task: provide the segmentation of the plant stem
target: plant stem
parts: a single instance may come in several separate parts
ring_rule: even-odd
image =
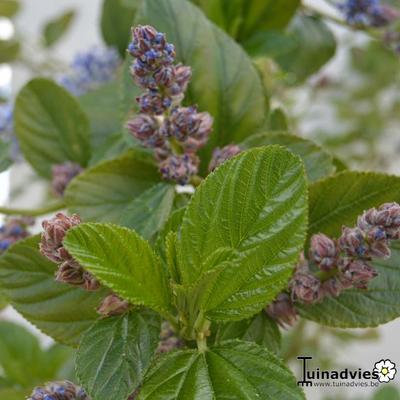
[[[60,200],[43,207],[35,209],[24,209],[14,208],[0,207],[0,214],[11,215],[27,216],[34,217],[45,215],[55,211],[61,210],[61,209],[67,207],[64,201]]]

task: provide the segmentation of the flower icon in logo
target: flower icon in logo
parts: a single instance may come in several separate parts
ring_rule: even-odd
[[[388,359],[384,360],[382,358],[382,360],[376,363],[375,362],[375,367],[373,371],[374,372],[378,373],[378,378],[380,382],[387,383],[392,380],[393,380],[396,374],[396,365]]]

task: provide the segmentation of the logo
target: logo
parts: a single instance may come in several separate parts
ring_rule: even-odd
[[[379,382],[383,383],[387,383],[394,379],[395,376],[397,371],[396,368],[396,364],[392,362],[388,359],[384,360],[383,359],[376,363],[373,372],[378,374],[378,378]]]
[[[388,359],[383,359],[375,363],[373,369],[358,368],[356,369],[348,369],[350,368],[326,370],[318,368],[310,368],[313,358],[309,356],[300,356],[296,358],[301,361],[302,367],[302,378],[297,382],[298,386],[308,387],[312,386],[335,387],[375,387],[382,383],[387,383],[393,380],[396,374],[396,364]]]

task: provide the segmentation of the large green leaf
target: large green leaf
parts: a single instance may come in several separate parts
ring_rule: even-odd
[[[15,15],[18,11],[20,7],[20,3],[19,0],[0,0],[0,16],[9,17],[11,17]]]
[[[0,139],[0,172],[2,172],[9,168],[12,164],[12,161],[10,156],[11,144]]]
[[[93,149],[93,152],[116,132],[121,131],[121,119],[120,110],[118,106],[119,100],[119,90],[117,82],[110,82],[77,98],[79,102],[89,119],[91,127],[91,141]]]
[[[75,99],[65,90],[52,81],[38,77],[25,85],[17,96],[15,108],[15,131],[25,157],[37,172],[44,177],[51,177],[51,166],[70,160],[85,167],[90,157],[90,129],[88,120]]]
[[[192,350],[173,352],[163,357],[147,374],[139,395],[138,400],[193,400],[232,399],[239,400],[262,399],[275,399],[284,400],[305,399],[301,389],[297,386],[295,377],[279,359],[264,348],[252,343],[231,341],[203,353]]]
[[[170,311],[170,293],[166,275],[160,260],[155,254],[149,244],[134,231],[117,225],[88,223],[80,225],[70,230],[64,240],[64,244],[72,256],[83,266],[92,273],[101,281],[121,296],[134,304],[143,305],[154,309],[165,315]]]
[[[101,31],[105,42],[109,45],[117,48],[123,58],[125,55],[129,40],[130,27],[132,27],[136,10],[135,4],[139,4],[139,0],[129,0],[129,5],[126,0],[104,0],[102,8],[101,25]]]
[[[69,210],[82,216],[85,221],[102,221],[119,223],[122,216],[133,200],[139,197],[144,192],[160,182],[160,175],[151,155],[133,150],[115,159],[104,162],[87,170],[75,178],[68,187],[65,194],[65,199]]]
[[[332,156],[321,148],[321,147],[309,140],[301,138],[297,136],[283,133],[273,134],[266,133],[255,135],[250,137],[239,146],[245,149],[252,147],[262,146],[274,144],[278,144],[286,147],[295,154],[299,155],[304,162],[308,179],[312,182],[332,174],[335,170]]]
[[[281,345],[281,334],[276,322],[269,317],[265,312],[262,312],[249,319],[219,324],[217,327],[214,339],[215,343],[219,344],[225,341],[233,339],[240,339],[245,341],[257,343],[258,345],[266,347],[269,350],[275,353],[279,353]]]
[[[265,0],[261,2],[258,0],[193,0],[193,2],[201,7],[207,16],[215,23],[236,39],[240,41],[244,41],[256,33],[262,31],[277,30],[284,29],[291,19],[300,3],[300,0],[292,0],[289,2],[286,0]]]
[[[49,261],[40,254],[38,248],[40,239],[38,235],[18,242],[0,257],[0,284],[4,290],[4,294],[10,299],[12,305],[27,319],[41,330],[59,342],[75,346],[79,341],[80,336],[97,318],[96,308],[105,294],[104,291],[90,292],[61,283],[55,282],[54,277],[57,265]]]
[[[149,366],[159,342],[159,337],[161,326],[159,317],[154,313],[147,311],[136,311],[122,316],[100,320],[84,334],[78,352],[76,362],[77,374],[79,381],[93,400],[111,399],[116,400],[126,400],[128,396],[132,394],[141,383],[145,373]]]
[[[214,129],[207,145],[202,151],[202,155],[205,159],[203,166],[205,171],[213,148],[233,142],[238,142],[258,130],[264,121],[267,107],[262,83],[258,74],[250,59],[244,51],[234,40],[208,20],[198,8],[186,0],[146,0],[143,4],[137,22],[150,24],[156,27],[159,31],[166,32],[168,41],[176,45],[177,59],[193,68],[193,76],[186,100],[187,104],[197,104],[200,111],[208,111],[214,118]]]
[[[368,284],[368,290],[353,289],[343,291],[341,295],[337,298],[326,298],[319,304],[311,306],[303,306],[299,307],[300,313],[303,317],[310,319],[324,325],[349,328],[364,327],[371,327],[386,323],[400,316],[400,244],[396,243],[392,245],[392,257],[387,260],[379,260],[372,262],[379,275]]]
[[[54,345],[45,350],[40,347],[37,337],[32,334],[24,328],[11,322],[4,321],[0,321],[0,365],[2,372],[2,377],[16,385],[28,388],[31,388],[37,384],[56,378],[59,371],[72,355],[72,350],[66,347],[58,345]]]
[[[222,165],[199,186],[187,209],[183,222],[178,249],[180,274],[182,285],[194,284],[200,278],[200,285],[204,284],[208,278],[201,275],[209,272],[211,282],[206,284],[209,290],[201,301],[200,308],[212,318],[221,319],[242,319],[256,313],[280,291],[290,277],[293,267],[303,246],[307,224],[307,185],[303,164],[299,158],[280,146],[271,146],[249,150],[239,155]]]
[[[381,205],[382,203],[395,201],[400,202],[400,177],[376,173],[348,171],[343,172],[310,185],[309,213],[309,235],[315,234],[321,232],[333,237],[339,237],[343,225],[354,226],[357,221],[357,217],[369,208]]]
[[[70,10],[65,12],[56,18],[48,22],[44,27],[43,32],[44,42],[46,47],[50,47],[60,40],[70,27],[74,19],[76,14],[74,10]]]
[[[175,186],[167,183],[159,183],[144,192],[138,197],[131,202],[121,216],[119,224],[124,226],[133,228],[144,238],[148,240],[153,239],[157,232],[161,229],[168,219],[173,207],[175,192]]]
[[[289,47],[287,52],[278,55],[276,59],[282,68],[286,71],[294,75],[294,80],[300,81],[305,79],[316,72],[334,56],[336,49],[336,43],[335,38],[330,30],[324,22],[318,18],[312,16],[298,15],[293,20],[288,29],[289,36],[296,40],[297,46],[291,50]]]

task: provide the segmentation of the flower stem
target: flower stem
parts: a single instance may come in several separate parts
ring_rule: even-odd
[[[13,215],[26,216],[35,217],[45,215],[50,213],[56,211],[60,210],[66,207],[65,201],[59,200],[61,201],[56,201],[46,206],[40,208],[34,209],[24,209],[14,208],[0,207],[0,214],[9,215]]]

